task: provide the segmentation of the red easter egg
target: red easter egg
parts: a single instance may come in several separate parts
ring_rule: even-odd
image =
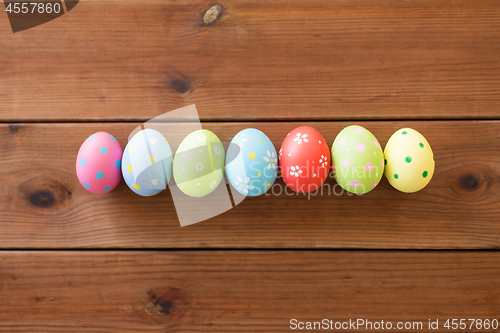
[[[279,153],[279,163],[283,180],[288,187],[297,192],[306,193],[319,189],[327,179],[330,169],[331,162],[330,159],[330,150],[325,140],[319,132],[313,128],[306,126],[302,126],[296,128],[289,133],[282,143]]]

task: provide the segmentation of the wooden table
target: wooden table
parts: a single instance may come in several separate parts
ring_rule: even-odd
[[[0,21],[0,210],[0,332],[290,332],[290,320],[342,322],[359,319],[390,322],[423,322],[423,331],[428,331],[428,320],[439,320],[439,331],[453,331],[443,327],[447,319],[500,319],[500,201],[500,2],[496,0],[415,0],[221,1],[206,15],[215,2],[200,0],[179,1],[169,0],[83,0],[68,14],[39,27],[13,34],[5,14]],[[385,179],[372,193],[364,196],[273,196],[248,199],[231,211],[196,225],[180,228],[169,190],[149,199],[133,194],[123,182],[109,195],[92,195],[79,184],[74,170],[78,148],[87,136],[98,131],[111,132],[124,148],[129,133],[144,121],[168,111],[195,103],[205,127],[227,142],[242,128],[255,127],[266,133],[278,148],[288,131],[303,124],[317,128],[330,145],[341,128],[356,123],[369,128],[384,146],[391,134],[402,126],[415,128],[428,138],[436,157],[436,174],[426,189],[410,195],[395,191]]]

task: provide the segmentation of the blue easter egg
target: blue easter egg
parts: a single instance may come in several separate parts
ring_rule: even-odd
[[[128,143],[124,151],[121,163],[121,168],[123,177],[128,187],[135,193],[142,196],[153,196],[165,189],[172,175],[172,151],[165,137],[157,131],[152,129],[146,129],[138,132]]]
[[[237,191],[243,195],[253,197],[261,195],[268,191],[274,183],[276,179],[278,168],[278,156],[275,147],[268,137],[261,131],[253,128],[249,128],[241,131],[233,138],[228,149],[226,160],[226,172],[229,182]]]

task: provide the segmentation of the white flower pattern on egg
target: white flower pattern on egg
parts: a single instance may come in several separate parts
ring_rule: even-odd
[[[202,171],[204,169],[204,165],[200,162],[196,164],[195,163],[195,167],[196,171]]]
[[[292,173],[291,171],[290,174],[292,176],[294,176],[298,178],[303,172],[303,170],[300,170],[299,166],[298,165],[296,166],[291,166]]]
[[[237,136],[232,140],[236,142],[236,144],[242,148],[244,147],[244,142],[248,141],[248,138],[244,137],[246,133],[243,133],[239,136]]]
[[[323,155],[321,155],[321,157],[319,161],[319,162],[323,169],[324,168],[328,165],[328,157]]]
[[[305,134],[301,135],[301,133],[297,133],[295,139],[294,137],[294,141],[296,141],[299,145],[303,142],[308,142],[307,136],[309,135]]]
[[[269,162],[270,162],[268,166],[267,167],[268,171],[271,167],[274,169],[276,168],[275,161],[275,153],[273,152],[271,153],[268,149],[267,151],[267,156],[265,156],[263,157],[264,161]]]
[[[249,185],[250,181],[250,177],[246,177],[244,183],[243,180],[240,176],[237,176],[237,178],[233,183],[238,190],[244,192],[242,193],[248,194],[248,190],[252,190],[255,188],[251,185]]]

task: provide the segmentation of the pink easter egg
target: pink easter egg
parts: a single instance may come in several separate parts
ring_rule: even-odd
[[[76,162],[76,168],[77,176],[82,186],[90,192],[97,194],[101,194],[109,192],[117,186],[121,179],[121,166],[122,150],[120,145],[114,137],[108,133],[104,132],[98,132],[87,138],[80,148]]]

